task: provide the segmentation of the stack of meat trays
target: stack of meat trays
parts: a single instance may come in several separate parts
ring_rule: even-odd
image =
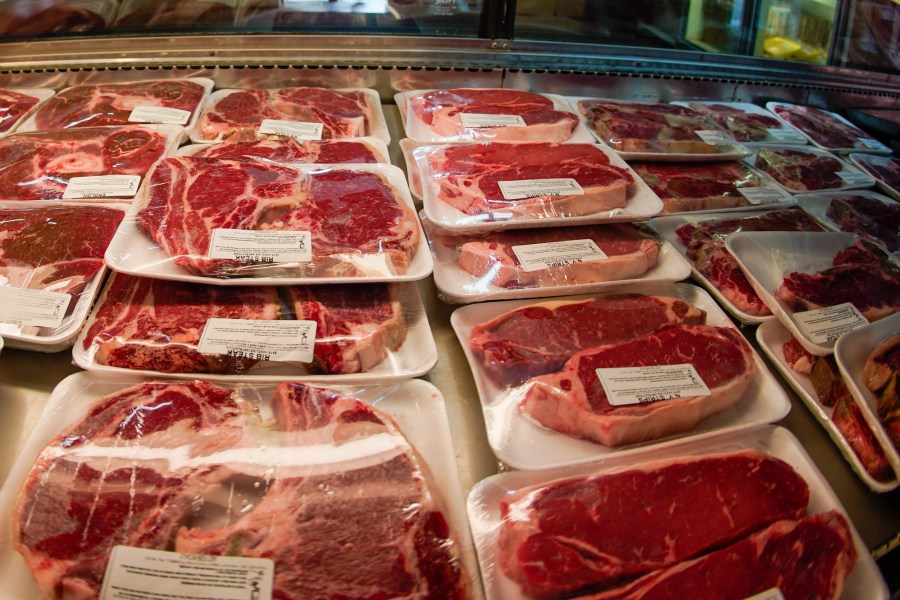
[[[7,134],[0,142],[0,274],[2,278],[0,313],[0,332],[12,347],[54,352],[71,346],[84,323],[105,275],[104,254],[142,180],[157,162],[173,154],[185,135],[183,124],[197,116],[202,99],[213,85],[211,80],[186,79],[182,80],[133,82],[128,84],[82,84],[66,88],[55,94],[47,90],[25,91],[11,98],[21,100],[18,119],[5,124]],[[174,118],[173,124],[156,124]]]
[[[449,90],[413,90],[396,95],[408,138],[402,142],[412,190],[422,198],[422,216],[435,260],[435,281],[443,300],[456,303],[583,293],[644,283],[675,282],[688,276],[688,265],[649,230],[634,223],[660,212],[660,200],[615,153],[595,143],[563,97],[514,90],[462,88]]]

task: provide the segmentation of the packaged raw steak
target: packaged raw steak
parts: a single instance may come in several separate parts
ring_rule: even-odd
[[[873,179],[849,164],[825,151],[810,148],[806,149],[797,147],[766,147],[758,151],[752,161],[753,165],[764,172],[779,184],[792,193],[869,187],[875,184]]]
[[[851,162],[876,179],[878,186],[895,199],[900,199],[900,159],[892,157],[887,157],[868,154],[862,154],[854,153],[850,155]]]
[[[165,125],[129,125],[120,127],[91,127],[22,133],[17,133],[0,140],[0,200],[29,200],[87,198],[131,198],[136,194],[142,177],[159,161],[174,151],[181,135],[181,127]]]
[[[681,101],[672,103],[687,107],[705,115],[737,141],[745,144],[766,143],[779,143],[806,144],[808,140],[792,128],[787,126],[768,111],[751,103],[704,101]]]
[[[177,157],[161,161],[149,175],[130,212],[124,228],[114,245],[119,253],[110,260],[115,269],[122,262],[134,263],[129,271],[142,272],[142,268],[168,262],[176,267],[173,277],[214,278],[362,278],[372,276],[392,277],[407,273],[419,244],[420,230],[402,173],[390,165],[319,166],[309,165],[289,166],[268,161]]]
[[[310,164],[390,163],[387,147],[380,139],[370,137],[347,140],[300,140],[289,137],[275,137],[257,140],[224,142],[211,144],[191,144],[178,149],[178,156],[189,156],[201,158],[252,158],[283,163]]]
[[[862,193],[854,195],[848,193],[839,197],[831,197],[826,210],[826,217],[842,231],[848,232],[881,244],[891,253],[900,251],[900,204],[884,197]]]
[[[211,95],[196,126],[191,132],[191,138],[195,143],[226,141],[246,141],[273,136],[295,137],[301,140],[339,139],[372,136],[378,137],[386,143],[390,141],[377,93],[369,89],[334,89],[311,87],[286,87],[273,89],[238,89],[218,90]]]
[[[228,0],[210,0],[203,2],[182,2],[178,0],[124,0],[120,5],[113,28],[118,29],[188,29],[227,28],[232,26],[236,16],[236,3]]]
[[[407,136],[416,140],[434,142],[483,141],[516,141],[567,142],[576,134],[579,121],[562,97],[511,89],[483,88],[457,88],[442,90],[419,90],[398,94],[397,103],[405,124]],[[581,136],[580,140],[570,141],[588,141],[588,136]]]
[[[770,102],[766,106],[786,123],[797,129],[809,138],[818,147],[829,150],[866,151],[889,153],[889,148],[842,117],[833,112],[813,107],[775,102]]]
[[[86,368],[103,367],[172,374],[206,373],[227,375],[260,374],[280,377],[316,374],[354,374],[372,371],[391,356],[396,365],[387,365],[384,375],[392,376],[405,367],[406,357],[398,354],[413,327],[418,335],[423,322],[421,304],[413,286],[398,284],[363,284],[303,287],[285,286],[215,286],[136,277],[117,273],[110,278],[79,343],[75,359]]]
[[[159,123],[190,126],[198,115],[204,99],[213,86],[212,80],[200,78],[145,80],[117,83],[101,83],[76,85],[62,90],[40,107],[24,125],[22,131],[27,131],[120,125],[127,125],[131,123]]]
[[[47,89],[0,89],[0,138],[13,133],[29,114],[42,102],[53,95],[53,90]]]
[[[31,37],[52,34],[66,34],[105,30],[115,15],[117,7],[116,0],[20,0],[10,0],[0,4],[0,37]]]
[[[900,385],[900,331],[893,334],[878,344],[867,358],[862,376],[867,388],[876,398],[876,414],[888,437],[896,448],[900,448],[900,396],[898,396],[898,385]]]
[[[30,443],[28,463],[21,463],[17,491],[4,498],[4,509],[10,511],[13,549],[21,555],[5,583],[31,598],[40,594],[49,599],[98,597],[123,577],[135,588],[153,584],[152,574],[166,569],[165,561],[194,557],[188,582],[176,576],[165,589],[225,596],[245,587],[250,598],[254,579],[261,598],[470,598],[473,582],[454,496],[459,492],[431,475],[455,467],[445,448],[424,443],[417,426],[444,442],[449,439],[442,405],[416,399],[417,393],[441,398],[433,386],[411,382],[398,386],[319,387],[296,382],[262,385],[216,385],[207,382],[96,378],[80,374],[67,380],[51,405],[58,426],[44,427]],[[126,552],[145,556],[155,550],[149,558],[157,568],[134,578]],[[272,560],[269,578],[254,573],[264,561],[217,564],[225,557]],[[402,407],[404,401],[435,419],[427,424]],[[256,577],[240,577],[248,568]]]

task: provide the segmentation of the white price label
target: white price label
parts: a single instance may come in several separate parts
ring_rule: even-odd
[[[527,125],[522,117],[518,115],[506,114],[459,113],[463,128],[505,127],[524,127]]]
[[[610,405],[615,406],[623,406],[689,397],[707,396],[711,393],[691,363],[653,366],[617,368],[599,368],[595,371],[607,395]]]
[[[886,146],[877,140],[870,138],[858,138],[859,142],[869,149],[888,150]]]
[[[63,199],[76,199],[105,197],[130,198],[135,196],[140,185],[141,177],[137,175],[106,175],[104,176],[96,176],[74,177],[69,180],[63,195]]]
[[[66,310],[71,300],[71,295],[65,293],[0,286],[0,323],[6,323],[21,327],[29,326],[55,328],[60,326],[65,316]]]
[[[801,134],[791,129],[785,128],[778,128],[774,129],[768,129],[768,134],[772,141],[788,144],[807,144],[807,139]]]
[[[726,146],[735,144],[733,139],[732,139],[723,132],[711,130],[696,130],[696,135],[702,139],[705,143],[718,146]]]
[[[784,202],[790,200],[791,196],[785,192],[778,189],[763,187],[747,187],[745,188],[738,188],[738,192],[752,204],[757,205]]]
[[[829,344],[835,341],[843,334],[868,324],[868,320],[859,312],[853,304],[849,302],[833,306],[809,311],[797,312],[793,314],[794,318],[807,337],[817,344]]]
[[[239,358],[267,361],[285,361],[312,362],[317,322],[305,320],[258,320],[211,318],[207,320],[197,350],[204,354],[216,354]]]
[[[584,195],[584,190],[574,178],[551,178],[547,179],[517,180],[513,181],[499,181],[498,185],[504,198],[508,200],[515,200],[543,196]]]
[[[129,122],[146,123],[159,123],[166,124],[185,125],[190,119],[192,112],[174,108],[150,106],[137,106],[131,112],[128,119]]]
[[[836,173],[839,178],[849,185],[868,185],[872,184],[872,179],[867,175],[861,172],[844,170]]]
[[[268,119],[264,119],[260,125],[259,130],[259,134],[267,134],[285,136],[303,140],[321,140],[323,132],[323,123]]]
[[[273,590],[274,562],[270,559],[188,554],[131,547],[119,545],[113,549],[105,572],[100,600],[158,600],[164,598],[176,598],[188,600],[260,600],[271,599]]]
[[[254,230],[244,230],[215,228],[212,232],[208,254],[209,258],[229,259],[260,263],[275,263],[308,262],[312,260],[312,240],[310,231]]]
[[[608,259],[607,255],[601,250],[593,240],[586,239],[513,246],[512,249],[525,271],[529,272],[579,263]]]
[[[746,600],[785,600],[783,595],[780,590],[776,587],[754,595],[745,599]]]

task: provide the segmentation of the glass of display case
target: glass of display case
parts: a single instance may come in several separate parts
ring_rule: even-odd
[[[806,62],[816,64],[826,64],[834,27],[836,0],[762,0],[759,5],[756,27],[751,51],[754,56]]]

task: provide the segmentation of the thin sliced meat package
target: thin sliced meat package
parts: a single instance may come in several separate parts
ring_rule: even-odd
[[[225,159],[252,158],[284,163],[327,164],[371,163],[389,163],[388,158],[382,155],[381,151],[368,142],[361,140],[298,140],[287,136],[269,139],[225,142],[190,146],[184,155],[201,158],[220,158]]]
[[[662,201],[664,206],[663,214],[752,206],[751,202],[738,191],[742,188],[753,188],[761,186],[760,176],[739,161],[713,163],[679,163],[635,162],[629,164],[641,179],[645,182]]]
[[[809,500],[809,488],[803,478],[787,463],[752,449],[722,454],[705,454],[647,462],[637,467],[558,480],[513,491],[502,499],[499,509],[501,520],[497,541],[498,561],[504,574],[517,583],[525,594],[536,599],[567,597],[615,586],[622,582],[675,565],[738,540],[777,521],[804,517]],[[641,509],[636,511],[635,502],[640,497]]]
[[[17,133],[0,140],[0,197],[4,200],[31,200],[62,199],[71,179],[76,177],[116,175],[132,175],[143,176],[160,160],[174,150],[180,133],[180,126],[132,125],[118,127],[88,127],[76,129]]]
[[[405,96],[405,124],[408,137],[425,141],[467,141],[480,140],[524,142],[529,141],[554,142],[565,142],[571,138],[578,122],[578,117],[567,110],[562,110],[553,98],[537,93],[511,89],[483,88],[456,88],[443,90],[431,90],[408,92]],[[400,108],[404,110],[402,103],[398,101]]]
[[[465,215],[482,217],[488,220],[519,218],[555,218],[571,216],[581,216],[624,208],[633,192],[634,178],[628,169],[610,164],[610,159],[600,147],[590,144],[566,144],[537,142],[525,143],[484,142],[438,146],[417,160],[426,200],[448,204]]]
[[[199,119],[191,137],[195,142],[224,141],[247,141],[266,136],[258,131],[264,120],[290,121],[299,124],[321,124],[320,139],[335,139],[367,136],[376,133],[375,111],[380,109],[364,89],[331,89],[315,87],[287,87],[271,89],[219,90],[214,93]]]
[[[742,399],[756,375],[757,368],[752,350],[738,331],[732,328],[697,325],[679,325],[637,339],[590,348],[573,354],[559,371],[530,379],[515,394],[520,412],[547,428],[567,435],[612,447],[648,441],[694,428],[703,419],[730,408]],[[709,395],[675,395],[660,399],[650,397],[622,405],[613,404],[596,370],[603,369],[662,366],[666,365],[691,365],[710,392]]]
[[[362,277],[370,275],[396,275],[405,273],[419,242],[419,224],[406,196],[391,182],[399,179],[388,165],[348,167],[292,167],[267,161],[176,157],[162,161],[149,175],[138,197],[137,224],[172,260],[173,264],[194,276],[223,278],[264,276],[329,277]],[[226,257],[211,257],[213,238],[225,230],[255,231],[259,237],[290,232],[308,236],[304,253],[283,261],[268,257],[262,241],[254,251],[224,244]]]
[[[460,549],[428,467],[390,415],[345,392],[296,383],[263,386],[223,387],[200,381],[180,382],[146,381],[98,398],[80,421],[65,429],[39,454],[20,495],[13,519],[14,546],[22,555],[47,599],[98,597],[110,552],[118,545],[183,553],[267,558],[275,562],[272,598],[321,600],[338,597],[443,598],[459,600],[469,597],[469,578],[460,560]],[[229,499],[241,510],[227,509]]]

